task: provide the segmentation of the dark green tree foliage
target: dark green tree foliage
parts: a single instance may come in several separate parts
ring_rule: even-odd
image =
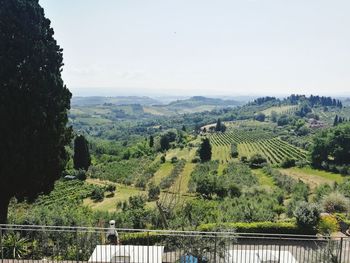
[[[258,114],[254,116],[255,120],[262,122],[264,122],[266,117],[265,114],[261,113],[258,113]]]
[[[311,152],[311,161],[313,166],[317,168],[323,168],[325,163],[328,164],[342,165],[346,165],[350,164],[350,126],[347,122],[346,124],[339,125],[330,129],[323,131],[314,137],[313,146]]]
[[[290,168],[295,166],[296,164],[296,163],[295,159],[289,158],[291,157],[287,157],[282,161],[281,166],[283,168]]]
[[[170,144],[169,137],[165,134],[166,135],[162,135],[160,139],[160,145],[161,151],[166,151],[170,148]]]
[[[284,114],[285,115],[280,116],[277,121],[277,125],[280,126],[284,126],[289,124],[290,120],[289,116]]]
[[[339,118],[337,114],[334,119],[334,121],[333,126],[337,126],[339,122]]]
[[[294,95],[289,96],[286,100],[293,104],[297,104],[300,102],[308,103],[311,107],[318,106],[326,106],[337,107],[342,108],[343,106],[341,101],[339,100],[334,99],[330,97],[319,96],[315,96],[311,95],[310,97],[306,97],[305,95],[298,95],[292,94]]]
[[[82,169],[86,171],[88,170],[88,169],[91,164],[91,159],[89,151],[88,143],[84,136],[80,135],[75,138],[74,143],[74,159],[73,157],[74,164],[74,168],[78,170],[78,169]]]
[[[151,135],[149,138],[149,147],[152,148],[153,148],[154,144],[154,137]]]
[[[305,117],[308,113],[312,112],[312,110],[307,104],[303,104],[300,108],[300,109],[295,112],[295,115],[301,117]]]
[[[231,144],[231,154],[232,158],[237,158],[239,154],[237,144],[233,143],[235,144]]]
[[[156,185],[152,182],[148,185],[148,199],[149,201],[153,201],[158,199],[160,194],[160,187]]]
[[[258,98],[254,100],[254,104],[259,105],[261,105],[268,102],[273,102],[278,101],[275,97],[271,97],[268,96],[264,97]]]
[[[64,84],[61,78],[61,72],[63,63],[62,50],[57,44],[53,37],[54,31],[50,26],[50,22],[44,15],[44,11],[39,5],[37,0],[0,0],[0,99],[0,118],[2,122],[0,133],[2,143],[0,153],[0,223],[6,222],[8,204],[11,197],[15,196],[20,199],[26,198],[33,199],[38,193],[51,191],[55,180],[59,178],[68,158],[64,147],[71,141],[71,129],[67,127],[67,112],[70,107],[71,94]]]
[[[222,123],[220,117],[217,121],[215,128],[215,131],[218,132],[225,132],[226,130],[226,126]]]
[[[267,164],[267,160],[266,157],[260,154],[254,154],[250,159],[249,161],[251,169],[252,168],[260,168]]]
[[[212,151],[210,143],[209,138],[204,138],[202,141],[202,142],[199,149],[199,156],[202,162],[211,161]]]

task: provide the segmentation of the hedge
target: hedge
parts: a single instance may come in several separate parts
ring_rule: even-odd
[[[305,234],[313,235],[316,233],[314,230],[310,230],[306,231],[305,229],[300,229],[295,222],[253,222],[249,223],[241,222],[237,222],[233,223],[224,223],[220,224],[212,223],[200,225],[198,231],[205,231],[209,232],[212,231],[216,231],[221,228],[227,229],[231,229],[237,233],[256,233],[277,234],[290,234],[307,235]]]
[[[306,230],[298,227],[295,221],[289,221],[287,222],[255,222],[247,223],[243,222],[227,223],[218,224],[214,223],[204,224],[200,225],[197,231],[206,232],[214,232],[219,231],[225,229],[232,229],[233,232],[240,233],[249,233],[272,234],[282,234],[309,235],[313,235],[317,232],[313,230]],[[150,233],[142,232],[137,233],[126,233],[120,234],[120,237],[122,244],[127,245],[127,244],[140,245],[153,245],[160,242],[165,240],[167,237],[165,233],[149,232]]]

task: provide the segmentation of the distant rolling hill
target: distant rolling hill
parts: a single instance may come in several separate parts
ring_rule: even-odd
[[[90,106],[107,104],[120,105],[136,104],[145,105],[152,105],[161,103],[157,100],[144,96],[125,96],[109,97],[97,96],[94,96],[90,97],[73,97],[71,103],[73,107],[76,106]]]
[[[240,102],[233,100],[226,100],[218,98],[211,98],[200,96],[195,96],[188,99],[182,100],[177,100],[172,102],[165,106],[168,108],[185,108],[183,107],[190,108],[194,108],[200,106],[206,105],[213,106],[220,106],[224,107],[229,106],[237,106],[241,104]]]

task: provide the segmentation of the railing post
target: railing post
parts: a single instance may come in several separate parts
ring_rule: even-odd
[[[3,233],[2,226],[0,226],[0,239],[1,253],[1,263],[3,263],[4,256],[3,249]]]
[[[215,232],[214,237],[214,243],[215,241],[214,246],[214,262],[216,262],[216,259],[217,255],[216,257],[217,253],[217,235]]]
[[[280,236],[279,243],[278,258],[278,263],[282,262],[281,261],[280,257],[281,259],[281,238]]]
[[[150,239],[149,235],[149,231],[147,231],[147,263],[149,263],[149,250],[150,242],[149,237]]]
[[[342,253],[343,241],[343,237],[341,237],[340,242],[340,248],[339,259],[339,263],[341,263],[342,259]]]
[[[75,232],[76,242],[76,261],[79,262],[79,244],[78,235],[78,231],[77,227]]]

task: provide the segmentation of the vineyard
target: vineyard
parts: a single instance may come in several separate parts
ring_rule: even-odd
[[[233,129],[229,131],[224,133],[215,133],[210,135],[210,139],[211,143],[215,146],[230,145],[233,143],[238,144],[242,143],[255,142],[259,140],[271,139],[274,138],[274,135],[270,133],[266,132],[262,132],[261,130],[251,130],[253,131],[237,129]]]
[[[227,156],[226,158],[222,157],[217,159],[225,160],[229,160],[230,148],[230,144],[237,144],[239,156],[244,156],[249,158],[253,155],[258,153],[264,155],[271,164],[280,164],[284,159],[289,158],[297,160],[301,160],[306,159],[306,152],[276,137],[269,133],[265,133],[260,131],[251,131],[233,130],[226,133],[217,133],[210,135],[210,139],[213,146],[213,151],[216,156],[221,156],[216,152],[224,151]]]
[[[89,184],[79,180],[65,181],[61,180],[56,182],[54,190],[48,195],[43,195],[38,198],[35,204],[41,206],[49,206],[53,204],[59,204],[63,205],[66,204],[70,204],[82,202],[83,199],[91,195],[96,186]]]

